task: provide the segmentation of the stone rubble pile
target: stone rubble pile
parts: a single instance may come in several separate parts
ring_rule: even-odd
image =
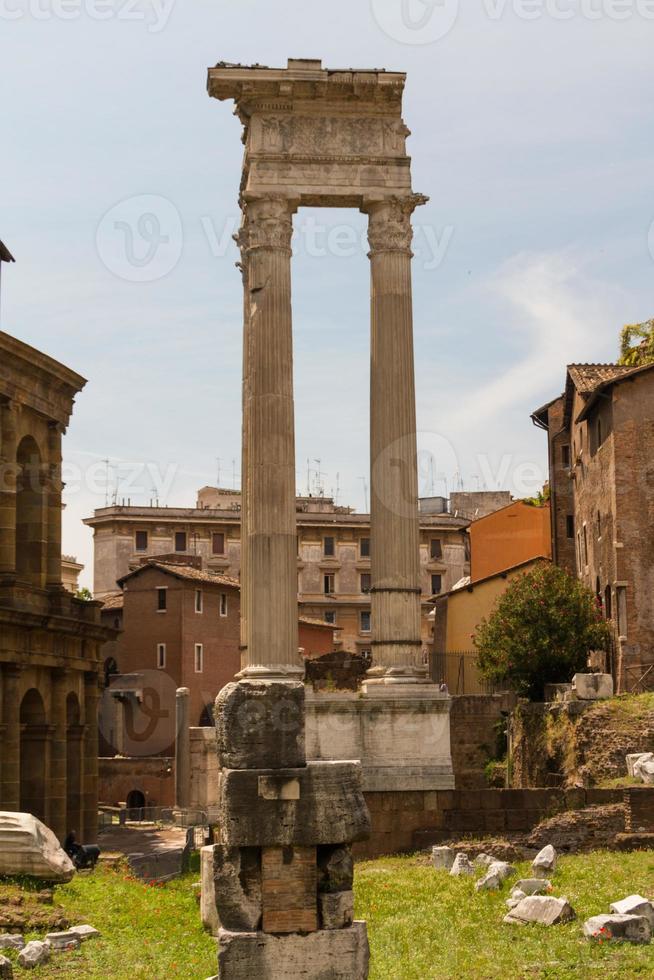
[[[19,966],[28,970],[34,969],[48,962],[53,953],[60,953],[78,949],[81,943],[100,936],[100,932],[91,926],[85,924],[72,927],[68,931],[48,933],[44,940],[33,940],[27,943],[22,935],[16,934],[0,934],[0,950],[11,950],[18,953],[17,961]],[[14,975],[11,961],[5,955],[0,955],[0,980],[12,980]]]
[[[626,760],[628,775],[633,778],[639,779],[646,785],[654,785],[654,752],[645,752],[643,753],[634,753],[626,756]]]

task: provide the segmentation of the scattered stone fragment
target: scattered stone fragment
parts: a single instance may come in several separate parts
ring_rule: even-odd
[[[18,961],[19,965],[26,969],[32,969],[48,961],[50,957],[50,948],[47,943],[34,940],[28,943],[21,951],[18,956]]]
[[[578,673],[574,675],[572,682],[572,689],[577,698],[581,700],[596,700],[612,698],[614,693],[614,685],[612,675],[601,673],[596,674]]]
[[[75,868],[71,860],[61,847],[59,841],[51,830],[31,814],[1,811],[0,816],[0,837],[2,841],[2,848],[0,852],[0,875],[7,876],[23,875],[53,882],[69,882],[75,874]]]
[[[514,893],[519,891],[526,895],[537,895],[544,894],[553,887],[549,879],[541,878],[530,878],[528,879],[522,879],[517,882],[511,894],[514,898]]]
[[[634,775],[639,778],[647,785],[654,785],[654,759],[646,759],[638,762],[634,767]]]
[[[511,910],[517,906],[526,897],[527,897],[525,893],[516,888],[514,888],[510,896],[506,901],[506,906]]]
[[[552,896],[540,896],[534,895],[523,898],[517,906],[509,911],[504,918],[505,923],[522,925],[536,923],[548,926],[569,922],[577,916],[566,898],[556,898]]]
[[[485,876],[476,882],[475,886],[476,890],[499,890],[502,884],[507,878],[516,873],[516,869],[505,862],[495,862],[489,867]]]
[[[99,930],[87,924],[84,924],[71,927],[69,931],[77,936],[82,943],[91,939],[100,937],[101,934]]]
[[[455,859],[455,853],[453,849],[447,846],[434,846],[432,849],[432,863],[435,868],[441,870],[449,870],[451,869]]]
[[[532,863],[532,868],[534,873],[534,877],[546,877],[555,871],[557,859],[557,853],[552,845],[547,845],[541,850]]]
[[[13,969],[11,961],[6,957],[0,954],[0,977],[3,980],[13,980]]]
[[[473,860],[473,864],[477,867],[489,867],[499,859],[485,853],[479,853]]]
[[[648,900],[639,895],[633,895],[610,905],[611,912],[622,915],[631,915],[644,916],[648,921],[653,932],[654,932],[654,904]]]
[[[471,876],[474,875],[475,871],[473,866],[465,853],[461,852],[456,855],[449,874],[453,876],[467,875]]]
[[[19,951],[25,947],[25,941],[22,935],[14,934],[4,934],[0,936],[0,949],[13,949]]]
[[[352,891],[331,893],[322,893],[318,895],[321,925],[322,929],[342,929],[352,925],[354,912],[354,897]]]
[[[644,753],[634,753],[626,755],[626,762],[628,775],[633,778],[636,776],[634,770],[637,763],[654,760],[654,753],[650,752]]]
[[[50,933],[46,935],[45,942],[51,949],[58,952],[70,950],[78,948],[81,942],[80,937],[71,931]]]
[[[624,914],[614,914],[610,915],[600,915],[589,918],[583,925],[583,931],[586,938],[593,940],[612,940],[628,942],[639,944],[645,944],[651,942],[652,932],[649,920],[644,916]]]

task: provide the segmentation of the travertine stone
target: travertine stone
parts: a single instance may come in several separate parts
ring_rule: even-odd
[[[319,898],[320,921],[322,929],[342,929],[352,925],[354,913],[354,896],[352,890],[332,893],[320,893]]]
[[[46,934],[45,941],[52,950],[59,952],[71,950],[79,948],[81,941],[80,937],[75,933],[69,930],[64,932],[57,932]]]
[[[365,922],[356,921],[349,929],[323,930],[304,935],[276,936],[264,933],[237,933],[221,930],[219,938],[219,976],[231,980],[315,980],[364,980],[368,977],[369,949]]]
[[[226,769],[271,768],[299,768],[306,764],[305,743],[304,685],[300,682],[259,682],[252,680],[226,685],[216,699],[216,724],[219,764]]]
[[[530,895],[522,899],[517,906],[510,910],[504,918],[504,923],[523,925],[534,923],[549,926],[569,922],[576,917],[574,911],[566,898],[558,898],[551,896]]]
[[[453,876],[459,876],[464,875],[469,876],[473,876],[475,872],[472,864],[466,854],[462,852],[457,853],[449,873]]]
[[[645,752],[643,753],[633,753],[626,756],[627,771],[629,776],[633,778],[636,776],[635,767],[639,763],[647,761],[654,761],[654,753],[650,752]]]
[[[532,863],[532,869],[534,873],[534,877],[547,877],[555,871],[557,860],[557,853],[555,849],[552,845],[547,845],[537,854]]]
[[[323,893],[331,893],[351,890],[353,886],[354,870],[354,865],[351,848],[347,845],[340,845],[336,846],[323,846],[318,848],[318,890]]]
[[[32,969],[46,962],[50,959],[50,948],[47,943],[35,940],[28,943],[21,951],[18,955],[18,964],[25,969]]]
[[[228,770],[223,772],[221,783],[220,828],[222,843],[228,846],[310,846],[345,843],[367,839],[370,833],[370,818],[361,787],[361,768],[357,762],[310,763],[303,769],[275,770]],[[260,777],[285,783],[299,781],[299,799],[271,799],[272,793],[262,797],[260,790]]]
[[[522,896],[543,894],[552,889],[552,883],[544,878],[530,878],[519,880],[514,887],[511,894],[514,895],[518,890],[524,894]]]
[[[639,895],[632,895],[620,901],[611,904],[610,908],[613,913],[624,915],[624,914],[642,916],[647,919],[654,932],[654,904],[650,901]]]
[[[0,935],[0,949],[11,949],[20,951],[25,945],[25,941],[23,935],[11,934]]]
[[[264,847],[262,851],[261,869],[262,879],[263,930],[267,933],[283,934],[290,933],[306,933],[316,931],[318,927],[316,849],[299,847]]]
[[[89,925],[83,924],[71,927],[69,931],[77,936],[82,943],[92,939],[101,937],[100,931]]]
[[[476,882],[475,887],[477,891],[484,890],[498,890],[506,879],[516,873],[516,869],[506,862],[496,861],[489,866],[487,872],[481,879]]]
[[[202,860],[202,885],[205,898],[201,900],[203,922],[213,935],[217,935],[220,925],[234,931],[256,930],[261,926],[262,906],[261,879],[261,854],[256,848],[252,849],[214,845],[203,849]],[[212,892],[214,904],[211,908]]]
[[[70,859],[60,846],[59,842],[50,829],[30,814],[10,812],[0,812],[0,875],[24,875],[54,882],[66,882],[72,879],[75,869]]]
[[[13,980],[13,969],[11,961],[5,955],[0,955],[0,976],[1,980]]]
[[[447,846],[434,846],[432,849],[432,863],[435,868],[449,871],[452,867],[457,853],[451,848]]]
[[[572,688],[578,699],[585,700],[596,700],[609,698],[613,697],[614,691],[613,677],[609,674],[587,674],[579,673],[574,675],[572,682]]]
[[[614,913],[610,915],[600,915],[589,918],[583,925],[583,931],[586,938],[593,940],[612,940],[628,942],[636,944],[646,944],[650,942],[652,937],[652,928],[647,917],[638,915]]]

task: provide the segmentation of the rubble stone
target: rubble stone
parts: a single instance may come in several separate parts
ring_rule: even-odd
[[[552,888],[552,884],[548,879],[542,878],[531,878],[527,879],[522,879],[517,882],[511,894],[519,891],[526,895],[536,895],[543,894]]]
[[[213,934],[217,923],[234,932],[256,930],[260,927],[262,912],[261,867],[261,854],[255,849],[232,847],[214,845],[202,850],[206,855],[203,871],[203,883],[213,873],[213,890],[216,912],[216,916],[207,915],[208,925]],[[211,892],[211,884],[207,889]]]
[[[62,849],[54,833],[43,823],[29,813],[0,812],[0,876],[18,876],[23,875],[44,880],[63,883],[71,880],[75,872],[74,866],[67,854]]]
[[[221,781],[221,842],[228,846],[312,846],[366,840],[370,834],[370,817],[362,791],[362,772],[359,762],[310,762],[304,769],[266,770],[224,770]],[[297,782],[297,793],[284,795],[284,787]],[[276,797],[271,790],[276,783],[281,790]]]
[[[636,944],[645,944],[651,941],[652,929],[649,921],[644,915],[615,914],[609,915],[600,915],[589,918],[583,925],[584,935],[589,939],[615,940],[629,942]]]
[[[305,690],[302,682],[265,682],[250,680],[240,683],[231,683],[221,690],[216,700],[216,724],[218,756],[221,768],[235,770],[259,768],[290,769],[303,767],[306,763],[305,744]]]
[[[610,906],[611,912],[622,915],[626,914],[631,915],[644,916],[648,921],[653,932],[654,932],[654,904],[640,895],[632,895],[622,900],[614,903]]]
[[[601,699],[612,698],[614,694],[614,688],[613,679],[610,674],[596,674],[578,673],[574,675],[572,682],[572,688],[578,699],[583,700],[597,700]]]
[[[59,952],[78,948],[81,943],[80,937],[71,931],[49,933],[45,936],[45,941],[52,950]]]
[[[348,845],[318,847],[317,859],[318,865],[318,890],[325,893],[347,891],[352,890],[354,877],[354,864],[351,849]]]
[[[566,898],[556,898],[552,896],[543,896],[533,895],[523,898],[517,906],[509,911],[504,918],[505,923],[522,925],[536,923],[548,926],[569,922],[576,917],[574,911]]]
[[[480,853],[474,857],[473,864],[477,867],[485,867],[487,868],[498,861],[498,859],[488,854],[484,853]]]
[[[475,871],[473,866],[465,853],[461,852],[456,855],[456,856],[450,871],[450,875],[455,876],[466,875],[470,876],[474,875]]]
[[[18,956],[18,961],[19,965],[26,969],[32,969],[46,962],[50,959],[50,948],[47,943],[36,941],[31,941],[22,949]]]
[[[305,980],[367,980],[369,964],[369,949],[365,922],[357,921],[349,928],[317,931],[304,936],[295,934],[279,936],[258,932],[231,932],[221,929],[219,937],[219,976],[229,977],[229,980],[250,980],[267,977],[301,978]]]
[[[516,869],[505,862],[494,862],[488,869],[486,875],[477,881],[475,885],[475,890],[499,890],[502,884],[507,878],[516,873]]]
[[[434,846],[432,849],[432,863],[435,868],[441,870],[450,870],[455,860],[455,853],[452,848],[445,846]]]
[[[321,928],[326,930],[347,928],[352,925],[354,914],[354,896],[352,890],[332,893],[320,893],[319,898],[319,905]]]
[[[640,760],[634,767],[635,776],[641,779],[645,785],[654,785],[654,759],[652,760]]]
[[[23,935],[13,934],[4,934],[0,936],[0,949],[11,949],[19,951],[25,946],[25,941]]]
[[[635,773],[634,771],[635,765],[643,761],[650,761],[654,760],[654,753],[650,752],[641,752],[639,753],[634,753],[626,755],[626,762],[628,775],[633,778],[635,778]]]
[[[93,927],[87,924],[70,927],[69,932],[74,933],[80,940],[80,942],[84,942],[94,938],[99,938],[101,935],[100,931]]]
[[[5,955],[0,955],[0,980],[13,980],[13,967],[11,962]]]
[[[534,877],[545,877],[555,871],[557,859],[557,853],[552,845],[546,845],[539,853],[532,862],[532,868],[534,873]]]

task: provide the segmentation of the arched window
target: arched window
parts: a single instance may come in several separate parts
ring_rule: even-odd
[[[17,452],[16,517],[16,557],[15,564],[17,576],[22,580],[38,588],[44,587],[45,582],[46,521],[45,508],[45,494],[41,476],[41,455],[37,444],[31,436],[27,436],[20,441]]]

